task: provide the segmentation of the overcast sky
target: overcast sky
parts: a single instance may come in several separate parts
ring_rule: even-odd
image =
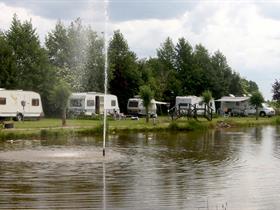
[[[257,82],[266,99],[271,99],[271,85],[275,79],[280,79],[280,1],[265,1],[257,0],[245,1],[231,0],[217,1],[159,0],[111,0],[108,5],[109,23],[109,35],[113,30],[120,29],[127,40],[130,47],[140,58],[154,56],[161,43],[169,36],[176,43],[179,37],[184,37],[193,45],[201,43],[212,53],[218,49],[227,57],[229,65],[247,79]],[[32,19],[32,24],[36,27],[41,40],[44,41],[45,34],[53,29],[58,19],[67,24],[80,16],[85,24],[91,24],[94,29],[100,32],[104,31],[105,9],[105,4],[103,0],[9,0],[0,0],[0,29],[5,31],[9,28],[13,14],[16,13],[21,20],[27,20]]]

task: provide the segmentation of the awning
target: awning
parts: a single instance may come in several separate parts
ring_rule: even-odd
[[[168,105],[170,104],[166,102],[156,101],[155,102],[156,104],[163,105]]]
[[[224,97],[215,101],[220,102],[239,102],[246,101],[250,99],[250,97]]]

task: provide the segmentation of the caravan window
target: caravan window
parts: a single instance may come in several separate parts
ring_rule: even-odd
[[[32,106],[39,106],[39,99],[32,99]]]
[[[6,105],[6,98],[0,97],[0,105]]]
[[[93,100],[87,100],[87,106],[95,106],[95,101]]]
[[[70,102],[70,106],[73,107],[82,107],[82,99],[71,99]]]
[[[138,101],[129,101],[129,102],[128,106],[131,107],[138,107]]]
[[[111,100],[111,105],[112,107],[116,106],[116,100]]]

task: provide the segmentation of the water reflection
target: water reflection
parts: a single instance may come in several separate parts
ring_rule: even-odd
[[[107,157],[103,160],[102,153],[102,138],[76,138],[45,141],[14,141],[0,144],[0,209],[8,209],[78,209],[82,208],[89,209],[199,209],[222,209],[222,205],[227,205],[227,209],[276,209],[280,208],[279,196],[280,182],[278,178],[280,174],[280,127],[259,127],[253,128],[211,131],[202,133],[127,133],[109,136]]]

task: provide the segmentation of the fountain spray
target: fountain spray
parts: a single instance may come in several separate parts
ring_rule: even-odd
[[[103,156],[105,156],[106,138],[106,127],[107,117],[107,113],[106,106],[107,108],[106,100],[107,92],[108,74],[107,75],[108,67],[108,44],[107,30],[109,18],[108,15],[108,4],[109,4],[108,0],[104,0],[104,9],[105,21],[104,40],[104,52],[105,56],[104,75],[104,109],[103,128]]]

